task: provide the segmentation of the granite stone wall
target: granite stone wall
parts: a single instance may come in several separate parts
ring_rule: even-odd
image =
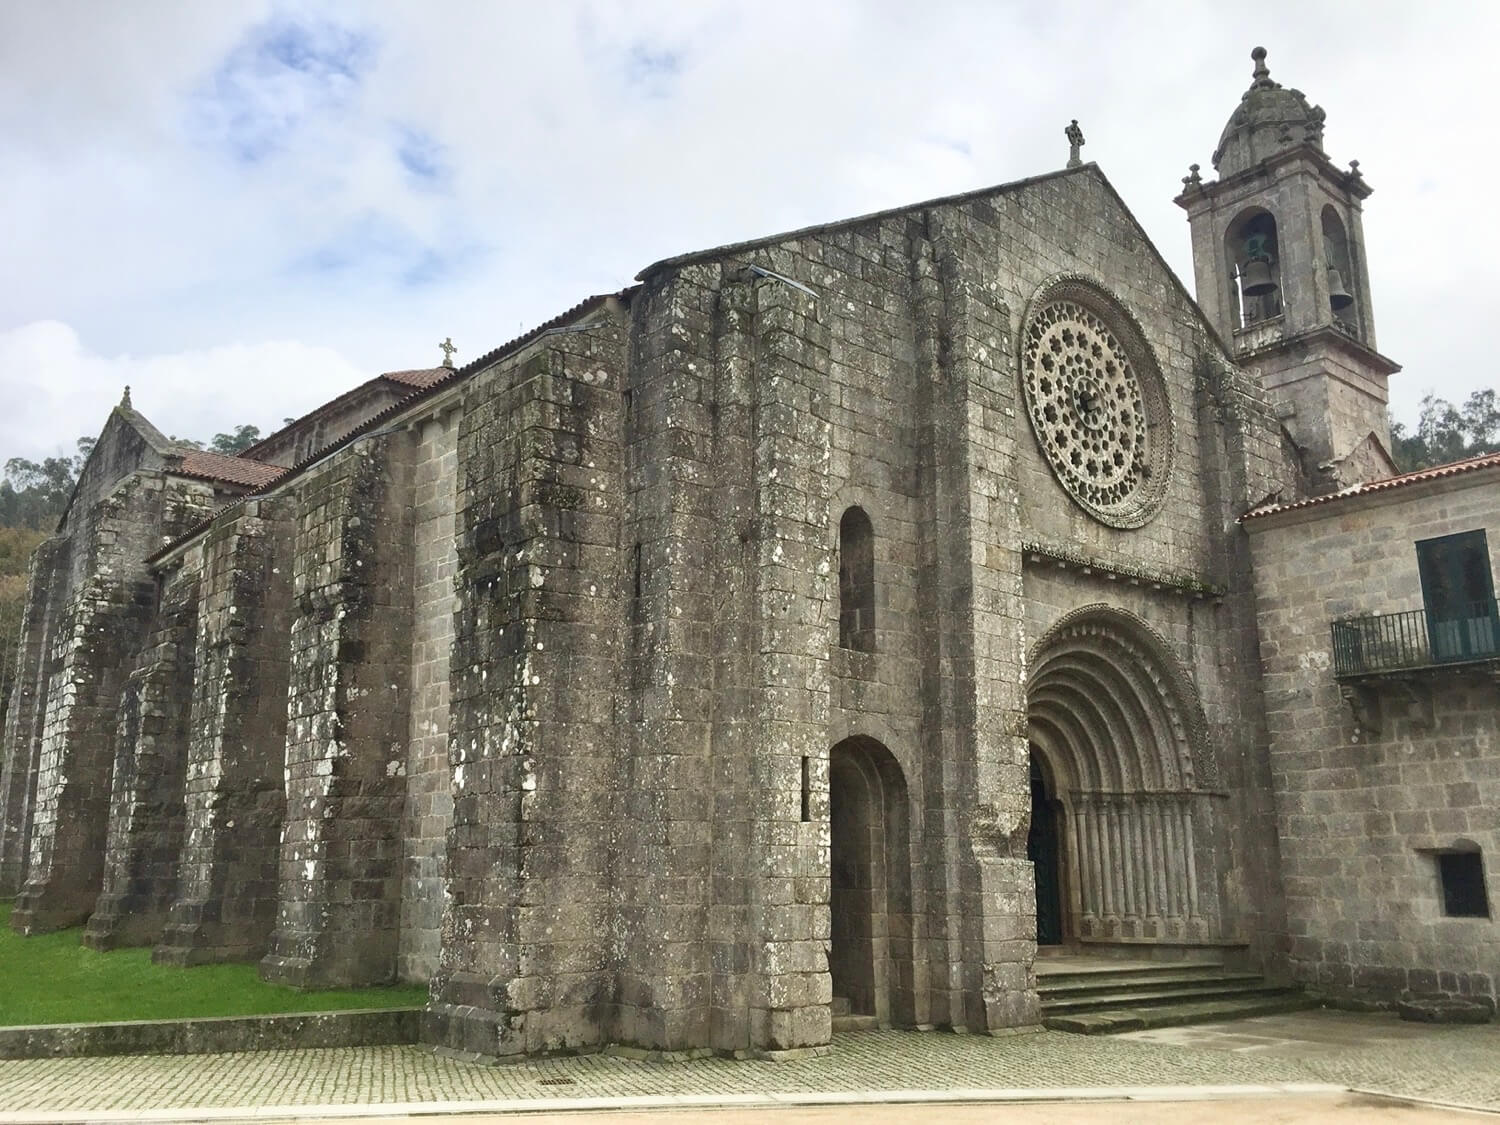
[[[265,953],[276,910],[278,853],[286,801],[284,779],[288,669],[287,636],[291,618],[290,560],[292,535],[289,506],[283,501],[263,498],[218,521],[183,558],[182,573],[200,576],[184,790],[185,823],[175,900],[153,957],[160,963],[186,964],[258,958]]]
[[[618,937],[609,880],[624,837],[620,738],[617,721],[622,571],[619,564],[621,332],[611,320],[554,338],[475,377],[458,430],[457,609],[451,661],[449,739],[454,811],[448,833],[441,961],[433,980],[426,1036],[450,1047],[497,1055],[592,1045],[610,1040]]]
[[[148,636],[122,694],[118,714],[103,886],[87,924],[84,943],[102,951],[121,945],[153,944],[162,932],[177,889],[177,868],[185,827],[184,797],[197,629],[198,575],[179,571],[165,580],[162,596]]]
[[[0,896],[14,896],[25,883],[29,865],[31,826],[46,700],[51,679],[53,652],[49,641],[54,619],[66,590],[61,577],[67,567],[68,539],[56,536],[43,542],[34,554],[28,572],[27,597],[18,644],[17,673],[3,731],[3,756],[0,760]]]
[[[1029,658],[1059,622],[1101,605],[1160,648],[1120,674],[1170,700],[1150,711],[1192,731],[1157,730],[1193,768],[1173,798],[1211,809],[1193,852],[1214,926],[1188,935],[1274,968],[1284,933],[1244,534],[1235,517],[1290,483],[1278,425],[1100,176],[1084,170],[650,267],[636,290],[555,325],[215,521],[142,574],[141,601],[59,599],[60,630],[84,607],[120,648],[55,640],[32,841],[32,868],[50,872],[62,746],[87,746],[91,768],[62,770],[115,794],[93,817],[109,872],[69,900],[77,918],[95,909],[94,942],[151,941],[173,871],[176,891],[155,956],[171,963],[258,958],[265,977],[307,988],[432,978],[424,1038],[443,1047],[499,1056],[625,1043],[654,1052],[776,1056],[825,1050],[845,1002],[889,1025],[994,1032],[1036,1023],[1034,873],[1025,849],[1031,808]],[[1162,370],[1162,428],[1172,450],[1160,509],[1144,527],[1111,527],[1085,512],[1061,487],[1027,421],[1017,344],[1029,305],[1062,274],[1134,325]],[[870,520],[859,646],[840,645],[841,516],[856,505]],[[166,522],[120,548],[139,561],[160,545]],[[68,692],[90,680],[107,657],[119,682]],[[98,552],[74,568],[94,591]],[[1183,955],[1182,930],[1162,950]]]
[[[440,957],[443,902],[443,867],[452,812],[452,773],[448,753],[450,693],[449,673],[457,603],[453,589],[456,572],[455,511],[457,484],[457,414],[449,411],[422,423],[415,466],[413,525],[412,651],[410,664],[411,720],[408,750],[403,834],[405,842],[398,969],[401,980],[429,980]]]
[[[1296,980],[1333,998],[1389,1004],[1405,997],[1444,994],[1482,997],[1493,1003],[1500,994],[1500,883],[1495,876],[1500,859],[1500,725],[1492,666],[1447,667],[1359,682],[1334,679],[1330,622],[1423,608],[1415,541],[1483,528],[1493,570],[1500,518],[1495,469],[1248,520],[1255,568],[1271,770],[1275,783],[1289,925],[1291,970]],[[1480,851],[1488,883],[1489,917],[1445,917],[1435,856],[1454,848]]]
[[[260,972],[265,979],[307,987],[358,987],[390,982],[395,978],[404,851],[402,824],[410,717],[411,601],[411,489],[415,441],[406,433],[370,437],[310,472],[298,484],[287,702],[285,777],[286,812],[282,830],[276,927]]]

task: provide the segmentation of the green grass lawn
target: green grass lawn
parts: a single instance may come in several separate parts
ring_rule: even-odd
[[[149,947],[99,953],[81,946],[81,928],[23,938],[10,929],[11,903],[0,903],[0,1026],[84,1022],[102,1022],[421,1006],[427,999],[426,987],[408,986],[354,990],[302,991],[259,981],[255,964],[225,964],[180,968],[153,964]]]

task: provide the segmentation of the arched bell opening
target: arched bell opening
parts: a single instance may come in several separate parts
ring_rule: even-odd
[[[1225,233],[1225,252],[1231,286],[1230,307],[1237,312],[1236,327],[1243,328],[1281,316],[1283,309],[1281,261],[1276,220],[1270,212],[1262,208],[1254,208],[1243,213],[1230,224]]]
[[[1187,679],[1158,638],[1132,616],[1100,605],[1069,616],[1040,643],[1030,664],[1028,703],[1032,764],[1033,826],[1027,849],[1036,865],[1039,944],[1118,940],[1190,943],[1218,937],[1218,901],[1212,794],[1202,785],[1215,773],[1201,735],[1203,725]],[[1055,906],[1046,899],[1049,878],[1057,887]],[[1056,859],[1046,854],[1055,832]]]
[[[1358,332],[1359,308],[1355,293],[1355,274],[1349,243],[1343,222],[1332,205],[1325,205],[1321,214],[1321,220],[1326,276],[1329,294],[1330,311],[1336,322],[1352,332]]]
[[[908,1024],[915,1022],[915,994],[909,816],[909,801],[903,772],[890,751],[875,739],[857,736],[836,743],[829,756],[830,834],[830,967],[835,1010],[876,1017],[883,1023]]]

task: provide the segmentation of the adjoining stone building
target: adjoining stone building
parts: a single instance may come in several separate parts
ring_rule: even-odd
[[[151,944],[164,962],[257,959],[266,978],[308,987],[430,979],[429,1040],[494,1055],[628,1043],[656,1050],[772,1054],[827,1045],[836,1010],[902,1026],[998,1031],[1037,1023],[1037,943],[1107,955],[1216,959],[1384,1001],[1414,990],[1495,996],[1495,937],[1337,909],[1354,866],[1414,880],[1409,851],[1465,873],[1495,847],[1494,703],[1467,678],[1430,731],[1392,717],[1390,754],[1422,754],[1424,822],[1353,823],[1369,788],[1408,784],[1346,766],[1348,710],[1309,615],[1383,612],[1387,602],[1321,597],[1299,572],[1299,527],[1365,502],[1339,488],[1388,474],[1384,380],[1397,368],[1376,351],[1359,211],[1369,187],[1322,154],[1322,111],[1270,81],[1260,52],[1253,84],[1220,139],[1217,181],[1184,180],[1201,305],[1188,295],[1095,165],[662,262],[462,368],[397,372],[372,380],[233,459],[174,448],[126,402],[112,413],[57,536],[37,553],[0,779],[0,894],[17,893],[12,924],[27,934],[84,922],[90,945]],[[1473,495],[1443,528],[1493,527],[1497,495],[1478,468],[1421,483]],[[1324,566],[1356,548],[1317,530]]]

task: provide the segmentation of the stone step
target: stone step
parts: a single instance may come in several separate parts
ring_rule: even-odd
[[[1164,1006],[1176,1004],[1187,1005],[1223,999],[1227,1000],[1281,994],[1285,989],[1269,985],[1259,978],[1252,978],[1249,982],[1228,983],[1220,985],[1206,984],[1190,990],[1122,990],[1061,999],[1043,999],[1041,1006],[1044,1016],[1123,1008]]]
[[[1164,963],[1158,966],[1134,965],[1117,969],[1098,968],[1061,971],[1047,971],[1038,960],[1037,965],[1038,987],[1061,987],[1096,983],[1111,979],[1152,980],[1164,978],[1213,978],[1225,975],[1240,975],[1237,971],[1227,970],[1219,963]]]
[[[1045,1015],[1043,1022],[1047,1029],[1082,1034],[1107,1034],[1163,1027],[1232,1020],[1299,1010],[1316,1006],[1315,1002],[1299,991],[1286,989],[1238,999],[1233,998],[1132,1007],[1128,1006],[1069,1014]]]
[[[1038,978],[1038,993],[1043,999],[1075,997],[1114,992],[1125,992],[1139,989],[1157,991],[1191,990],[1195,988],[1220,986],[1227,984],[1244,984],[1261,982],[1262,978],[1254,973],[1219,973],[1213,974],[1166,974],[1151,976],[1140,974],[1103,975],[1084,981],[1057,982],[1046,978]]]
[[[846,1015],[835,1015],[832,1019],[832,1031],[836,1033],[854,1031],[876,1030],[879,1026],[878,1017],[871,1015]]]

